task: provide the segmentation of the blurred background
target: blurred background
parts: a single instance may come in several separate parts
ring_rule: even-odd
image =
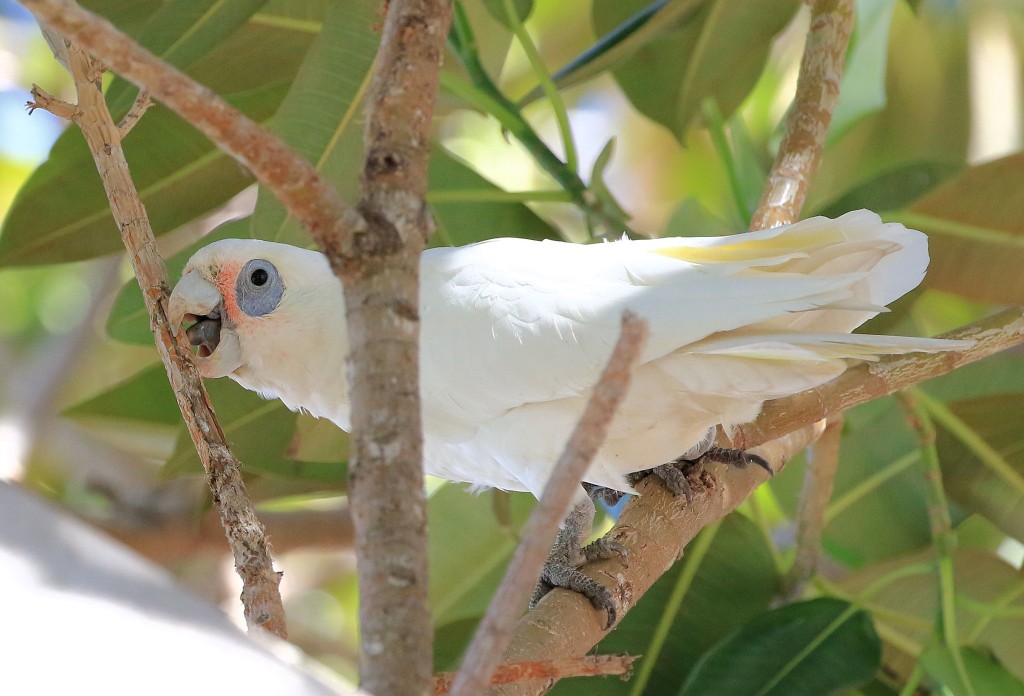
[[[501,235],[588,241],[622,236],[717,235],[746,230],[780,137],[780,126],[792,97],[810,14],[799,2],[756,0],[580,0],[576,2],[468,0],[461,3],[442,82],[429,198],[440,226],[435,244],[462,244]],[[60,505],[167,568],[183,584],[239,618],[238,585],[201,471],[154,350],[145,313],[90,157],[77,130],[42,110],[26,113],[32,83],[73,102],[71,79],[53,58],[30,14],[9,0],[0,0],[0,399],[0,476]],[[840,101],[804,214],[836,215],[864,206],[930,233],[934,264],[925,285],[865,328],[873,332],[931,335],[1024,300],[1023,4],[1018,0],[860,0]],[[362,99],[381,21],[372,0],[278,0],[219,3],[184,0],[92,0],[83,3],[286,138],[354,201],[361,161]],[[852,411],[847,421],[837,489],[828,513],[824,565],[804,597],[847,600],[868,611],[883,666],[843,684],[848,693],[897,694],[917,670],[921,693],[958,692],[933,637],[939,601],[935,574],[905,572],[935,555],[917,443],[897,402],[887,398]],[[1016,351],[942,379],[920,391],[937,426],[945,489],[960,543],[955,557],[961,636],[971,674],[997,674],[1000,693],[1024,693],[1024,546],[1024,358]],[[345,495],[345,436],[334,428],[218,380],[207,385],[274,543],[293,641],[343,675],[354,677],[357,649],[356,591]],[[558,693],[677,693],[700,659],[769,608],[792,555],[792,520],[802,469],[796,462],[711,533],[704,556],[677,565],[600,649],[646,654],[638,680],[560,684]],[[194,248],[218,236],[252,236],[309,245],[308,238],[246,171],[157,104],[123,143],[174,281]],[[439,668],[453,668],[506,563],[533,499],[496,491],[470,496],[461,487],[430,480],[432,588]],[[137,91],[108,75],[108,103],[116,119],[129,108]],[[676,640],[649,641],[652,625]]]

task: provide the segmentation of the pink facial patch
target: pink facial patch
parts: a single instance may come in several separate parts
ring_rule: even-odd
[[[236,280],[242,264],[235,262],[229,262],[221,265],[216,278],[216,284],[223,299],[226,317],[233,323],[237,323],[241,316],[236,297]]]

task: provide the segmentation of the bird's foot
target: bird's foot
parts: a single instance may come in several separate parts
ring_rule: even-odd
[[[658,477],[669,491],[676,495],[685,497],[687,503],[692,503],[693,491],[691,479],[697,479],[708,462],[716,462],[739,468],[745,468],[751,464],[761,467],[773,477],[774,471],[766,460],[755,454],[735,449],[711,446],[694,458],[686,458],[690,453],[671,462],[651,469],[630,474],[626,479],[632,486],[651,473]]]
[[[584,595],[596,609],[605,610],[607,617],[605,629],[611,629],[617,617],[617,608],[611,592],[601,584],[582,573],[579,568],[584,562],[626,555],[626,549],[616,541],[602,538],[584,547],[581,542],[590,534],[595,511],[592,501],[585,497],[576,506],[565,520],[543,569],[530,603],[531,610],[548,592],[557,587],[568,589]]]

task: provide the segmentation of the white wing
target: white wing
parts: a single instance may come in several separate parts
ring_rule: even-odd
[[[588,246],[510,239],[495,240],[467,247],[427,251],[422,261],[423,391],[434,427],[459,430],[486,423],[517,407],[583,394],[595,383],[618,336],[621,313],[628,308],[650,321],[650,339],[641,363],[655,362],[678,382],[679,391],[722,393],[761,400],[802,389],[806,379],[793,379],[805,358],[869,357],[895,347],[889,339],[877,344],[823,333],[850,331],[920,282],[928,261],[925,235],[895,224],[883,224],[874,213],[859,211],[834,220],[815,218],[792,226],[726,237],[626,241]],[[892,351],[949,349],[949,345],[908,340]],[[707,372],[708,362],[748,366],[745,371],[722,375],[718,369]],[[816,371],[829,376],[806,375],[817,385],[842,368],[835,363]],[[694,346],[698,356],[679,349],[711,337],[732,342]],[[761,378],[749,382],[751,372],[762,372]],[[658,360],[680,351],[671,361]]]

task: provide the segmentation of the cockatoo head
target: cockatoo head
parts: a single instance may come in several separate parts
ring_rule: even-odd
[[[257,240],[228,239],[212,243],[199,251],[189,260],[168,304],[168,318],[175,332],[185,322],[190,343],[197,349],[196,365],[204,377],[230,376],[248,388],[267,393],[279,393],[276,376],[293,379],[295,370],[305,371],[311,363],[318,363],[324,349],[344,354],[344,319],[341,286],[322,254],[286,245]]]

